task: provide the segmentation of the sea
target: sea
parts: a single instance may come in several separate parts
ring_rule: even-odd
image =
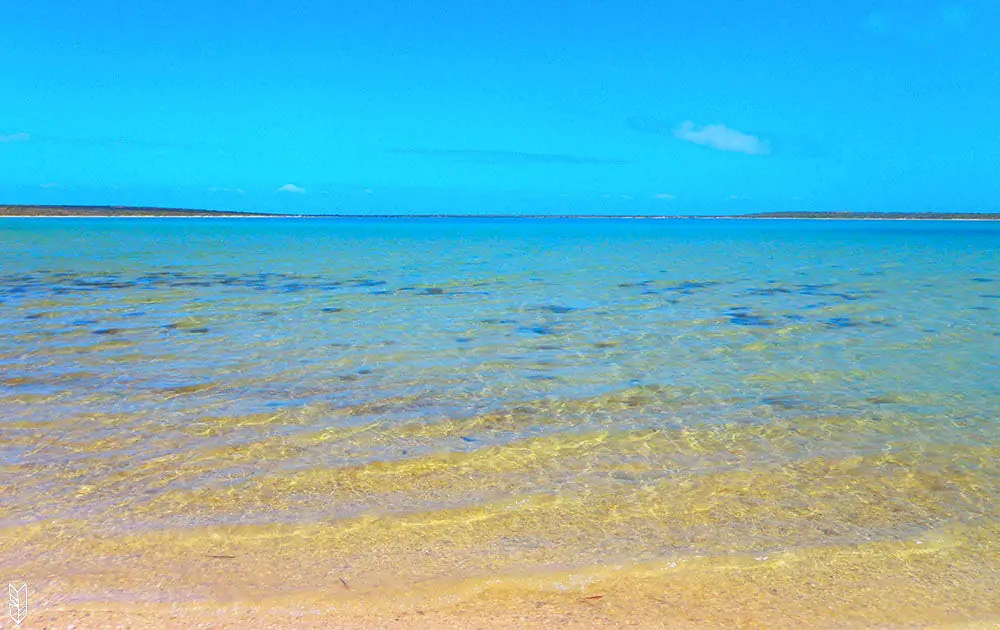
[[[1000,618],[1000,221],[434,218],[156,218],[1,218],[0,233],[0,573],[25,579],[43,607],[273,600],[283,605],[406,606],[456,612],[515,606],[577,614],[669,624],[829,627],[993,622]]]

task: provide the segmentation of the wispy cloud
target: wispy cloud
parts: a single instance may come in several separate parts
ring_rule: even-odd
[[[654,199],[661,200],[669,201],[673,201],[677,198],[673,195],[668,193],[660,193],[655,195],[654,194]]]
[[[306,194],[306,189],[302,188],[290,183],[288,183],[278,188],[276,192],[282,193]]]
[[[674,135],[679,139],[699,145],[727,152],[737,152],[752,155],[769,155],[771,151],[768,143],[755,136],[746,134],[721,124],[714,124],[699,127],[690,121],[685,121],[681,126],[674,130]]]
[[[43,189],[54,189],[62,187],[58,182],[47,182],[39,184],[39,187]]]
[[[207,192],[212,193],[229,193],[241,195],[245,194],[245,190],[241,188],[212,187],[207,188]]]
[[[19,132],[20,133],[6,134],[0,134],[0,143],[4,143],[23,142],[30,140],[31,137],[29,133]]]
[[[551,164],[572,165],[619,166],[629,163],[623,160],[599,158],[573,155],[489,150],[445,149],[393,149],[388,152],[393,154],[404,155],[422,156],[445,159],[456,162],[497,165],[514,164]]]

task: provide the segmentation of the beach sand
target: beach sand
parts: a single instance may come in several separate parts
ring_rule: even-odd
[[[514,566],[483,577],[448,578],[447,567],[460,555],[433,548],[380,554],[375,549],[345,567],[339,551],[321,531],[293,532],[285,528],[226,528],[184,533],[168,532],[125,538],[78,540],[62,552],[51,549],[23,567],[31,592],[31,615],[22,628],[384,628],[839,627],[992,627],[1000,621],[1000,564],[997,552],[999,530],[995,525],[963,528],[960,538],[949,531],[918,540],[796,550],[775,553],[677,557],[673,560],[517,572]],[[51,539],[24,548],[29,554],[53,543]]]

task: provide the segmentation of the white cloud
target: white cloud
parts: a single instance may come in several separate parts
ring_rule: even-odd
[[[245,194],[245,190],[241,188],[236,188],[234,189],[222,187],[209,187],[206,192],[213,193],[231,193],[241,195]]]
[[[4,135],[5,134],[0,134],[0,143],[9,143],[22,141],[26,141],[30,140],[30,134],[21,132],[20,133],[16,133]]]
[[[48,183],[43,183],[39,184],[39,187],[43,189],[52,189],[59,188],[62,186],[58,183],[54,182],[46,182]]]
[[[278,188],[277,192],[293,193],[298,194],[306,194],[306,189],[302,188],[290,183],[288,183]]]
[[[654,199],[672,201],[676,199],[674,195],[667,193],[662,193],[654,195]]]
[[[727,152],[738,152],[753,155],[770,155],[770,147],[767,142],[762,140],[755,136],[743,133],[721,124],[716,124],[699,127],[690,121],[686,121],[674,131],[674,135],[681,140]]]

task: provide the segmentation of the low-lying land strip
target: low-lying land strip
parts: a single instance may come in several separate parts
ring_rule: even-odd
[[[563,219],[830,219],[895,220],[1000,220],[1000,213],[880,212],[776,212],[735,215],[639,215],[619,216],[597,215],[455,215],[451,214],[413,215],[296,214],[264,213],[147,207],[107,206],[0,205],[0,217],[255,217],[308,218],[405,218],[409,219],[426,218],[470,218],[484,219],[495,218],[510,219],[521,218],[536,219],[540,218]]]

